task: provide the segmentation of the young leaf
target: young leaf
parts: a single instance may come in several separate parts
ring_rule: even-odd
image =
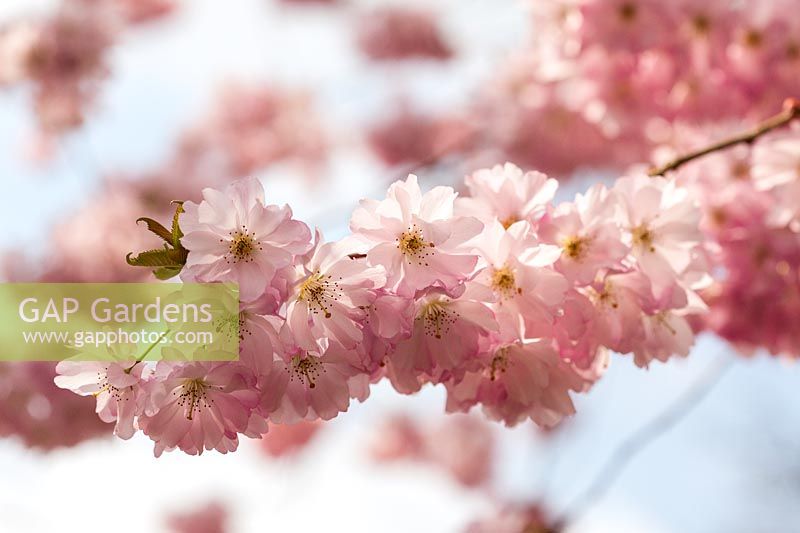
[[[185,212],[182,201],[172,201],[176,206],[175,212],[173,216],[172,225],[172,233],[171,237],[173,246],[177,249],[182,249],[183,247],[180,242],[180,238],[184,237],[179,225],[179,220],[180,214]]]
[[[163,225],[156,221],[150,218],[146,217],[142,217],[136,220],[137,223],[144,221],[146,223],[148,230],[160,237],[168,243],[172,243],[173,239],[172,234]]]

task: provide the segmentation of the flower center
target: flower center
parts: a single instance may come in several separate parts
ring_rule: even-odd
[[[513,270],[507,264],[503,268],[495,269],[492,275],[492,287],[494,291],[501,294],[505,298],[513,297],[515,294],[519,294],[523,291],[517,287]]]
[[[414,226],[406,232],[403,232],[397,239],[397,247],[401,252],[404,255],[415,262],[420,266],[429,266],[425,259],[434,253],[430,249],[434,247],[434,244],[425,240],[420,229]]]
[[[734,179],[740,180],[744,180],[750,178],[750,166],[746,162],[742,161],[737,161],[731,168],[731,173]]]
[[[763,38],[762,33],[754,29],[750,29],[745,33],[744,38],[744,43],[747,47],[754,48],[758,48],[762,44]]]
[[[96,392],[92,395],[96,397],[107,391],[117,401],[121,400],[122,398],[121,392],[119,388],[110,384],[107,376],[107,372],[98,372],[97,377],[97,382],[101,389]]]
[[[790,42],[786,47],[786,55],[787,59],[791,60],[795,60],[800,58],[800,45],[794,42]]]
[[[457,320],[459,315],[453,312],[447,308],[447,302],[442,300],[436,300],[428,303],[422,308],[416,319],[423,322],[424,331],[426,335],[441,339],[443,334],[449,333],[450,328]]]
[[[589,239],[585,237],[581,237],[574,235],[563,240],[562,244],[562,248],[564,252],[570,259],[578,261],[584,257],[588,249],[589,243]]]
[[[491,381],[495,381],[499,373],[503,373],[507,370],[509,363],[508,347],[503,347],[498,349],[493,357],[489,368]]]
[[[693,18],[692,22],[692,26],[695,31],[698,35],[703,35],[707,34],[710,28],[711,24],[709,17],[704,14],[698,14]]]
[[[619,304],[615,295],[612,284],[608,281],[606,281],[601,291],[591,288],[592,293],[591,295],[596,305],[609,306],[614,309],[618,309]]]
[[[627,22],[631,22],[635,20],[638,14],[636,5],[628,2],[623,4],[619,6],[618,11],[619,16],[622,21]]]
[[[653,245],[654,241],[654,233],[648,228],[646,224],[640,224],[640,225],[631,229],[633,244],[641,247],[651,252],[655,252],[655,249]]]
[[[338,282],[331,281],[331,275],[325,275],[315,272],[303,281],[299,291],[298,300],[307,302],[309,310],[314,314],[323,313],[326,318],[331,318],[331,313],[330,303],[339,299],[340,289]]]
[[[319,358],[308,355],[303,357],[296,355],[291,359],[290,381],[298,380],[307,383],[308,387],[312,389],[316,387],[316,381],[320,375],[325,372]]]
[[[505,229],[507,229],[515,223],[519,221],[520,219],[513,215],[501,221],[501,223]]]
[[[200,412],[202,408],[210,406],[210,401],[207,396],[206,392],[210,385],[201,378],[186,379],[182,386],[178,402],[179,405],[185,408],[186,416],[187,420],[192,420],[196,412]]]
[[[231,237],[226,262],[229,263],[252,262],[256,252],[262,249],[256,238],[255,233],[247,231],[247,227],[243,226],[242,229],[230,232]],[[221,243],[224,240],[220,239]]]

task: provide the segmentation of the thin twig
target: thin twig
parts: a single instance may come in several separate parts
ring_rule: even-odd
[[[686,154],[671,161],[662,166],[650,169],[648,173],[652,177],[665,175],[669,171],[676,170],[683,165],[693,160],[718,151],[743,143],[750,144],[760,137],[774,130],[787,125],[794,120],[800,117],[800,100],[789,98],[784,101],[783,110],[779,113],[765,120],[752,130],[739,134],[706,147]]]
[[[589,486],[569,505],[556,522],[561,528],[568,523],[574,523],[610,489],[633,459],[649,445],[667,432],[681,421],[695,408],[699,405],[732,366],[736,358],[728,356],[722,356],[705,371],[702,377],[696,380],[677,400],[672,403],[657,416],[642,427],[619,445],[605,463]]]

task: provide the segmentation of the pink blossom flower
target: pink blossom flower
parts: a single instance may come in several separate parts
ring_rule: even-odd
[[[319,339],[327,338],[338,343],[345,348],[351,349],[362,343],[363,337],[360,327],[366,317],[366,308],[374,302],[376,295],[374,289],[384,286],[385,276],[381,267],[370,267],[362,260],[351,259],[348,255],[352,248],[348,242],[319,244],[311,257],[300,269],[286,313],[286,326],[291,328],[296,343],[307,350],[317,349]]]
[[[628,353],[644,341],[644,332],[642,326],[643,314],[657,308],[648,278],[639,271],[631,271],[622,273],[612,272],[597,280],[587,288],[586,292],[595,308],[593,331],[602,345],[620,353]],[[679,290],[678,294],[683,295]]]
[[[377,296],[372,304],[366,308],[366,315],[363,328],[364,340],[362,349],[364,353],[364,367],[374,380],[382,377],[387,358],[394,350],[398,342],[410,336],[414,321],[414,313],[415,309],[412,300],[381,291]]]
[[[491,332],[496,332],[498,328],[493,312],[483,303],[463,298],[452,299],[438,292],[434,292],[415,300],[415,319],[411,337],[398,343],[394,352],[387,359],[387,374],[394,387],[400,392],[407,394],[418,391],[425,381],[439,383],[451,378],[458,379],[469,369],[478,364],[477,357],[484,347]]]
[[[472,196],[458,199],[457,206],[459,214],[475,216],[487,224],[497,219],[507,228],[517,221],[526,220],[533,223],[539,215],[544,213],[545,207],[552,201],[559,183],[538,171],[524,172],[510,162],[490,168],[479,170],[465,178],[465,182]]]
[[[429,430],[426,436],[428,461],[441,467],[453,477],[457,482],[466,487],[476,487],[486,484],[491,478],[494,468],[495,436],[489,424],[485,419],[472,415],[455,414],[447,417],[439,424]]]
[[[410,416],[402,414],[391,414],[383,419],[377,427],[372,436],[369,448],[369,454],[375,461],[388,462],[406,459],[420,460],[424,457],[425,449],[425,443],[423,431],[419,424]]]
[[[59,388],[69,389],[82,396],[93,395],[96,399],[96,411],[102,421],[109,423],[115,422],[114,434],[123,439],[130,439],[136,431],[134,420],[135,416],[141,414],[143,408],[141,384],[143,366],[132,359],[118,362],[62,361],[56,367],[57,376],[53,380]]]
[[[533,533],[537,532],[548,533],[562,533],[560,528],[542,507],[541,503],[507,505],[497,511],[493,516],[474,521],[465,529],[463,533]]]
[[[677,186],[674,181],[643,175],[638,175],[618,179],[613,190],[621,199],[620,221],[626,231],[627,243],[640,268],[650,278],[656,293],[670,286],[692,265],[695,259],[694,251],[703,239],[699,229],[701,212],[687,189]]]
[[[370,265],[381,265],[387,272],[387,288],[395,290],[401,296],[414,296],[416,292],[431,287],[437,287],[449,291],[456,288],[473,274],[478,257],[465,251],[465,243],[481,231],[482,225],[476,218],[454,216],[453,209],[456,194],[451,187],[437,187],[423,195],[413,174],[404,181],[397,181],[390,186],[386,199],[382,201],[363,200],[352,215],[350,226],[356,237],[365,240],[371,247],[367,253],[367,260]]]
[[[761,140],[755,145],[752,151],[753,165],[752,175],[757,187],[761,190],[768,190],[778,186],[800,181],[800,128],[795,127],[790,130]]]
[[[426,423],[416,420],[406,415],[394,414],[376,428],[370,450],[373,459],[383,462],[392,462],[406,460],[417,461],[439,467],[465,487],[476,487],[486,483],[491,477],[494,465],[495,438],[490,425],[483,419],[469,415],[452,415],[434,423]]]
[[[271,427],[269,433],[265,434],[261,442],[260,449],[267,455],[274,458],[284,457],[296,455],[301,452],[304,448],[318,436],[319,432],[323,428],[322,423],[318,420],[313,421],[303,421],[292,424],[276,424]]]
[[[677,313],[670,310],[663,310],[651,315],[643,315],[642,320],[644,339],[634,349],[634,362],[641,367],[647,367],[652,360],[656,359],[662,362],[675,355],[687,356],[694,341],[694,333],[686,318]]]
[[[539,245],[532,233],[529,222],[516,222],[506,230],[500,222],[496,220],[486,226],[476,245],[487,265],[476,277],[467,290],[470,295],[485,302],[490,302],[502,329],[507,335],[532,338],[547,334],[569,285],[564,277],[551,268],[561,251],[553,246]]]
[[[561,255],[555,268],[580,286],[592,282],[600,269],[618,267],[630,248],[622,242],[621,230],[615,220],[617,206],[615,199],[604,185],[599,184],[590,188],[586,194],[577,194],[575,201],[560,204],[549,212],[538,228],[538,234],[543,241],[557,245],[561,248]]]
[[[113,429],[111,425],[101,420],[94,412],[97,404],[94,398],[76,395],[71,391],[54,386],[55,364],[40,362],[18,363],[7,362],[0,364],[0,437],[14,437],[27,447],[44,451],[73,446],[90,439],[110,436]]]
[[[264,205],[264,189],[256,178],[250,178],[233,183],[222,192],[212,189],[203,189],[204,200],[198,205],[187,201],[181,223],[184,234],[182,244],[191,251],[181,277],[187,281],[235,281],[239,283],[241,299],[245,301],[256,299],[263,294],[275,276],[277,270],[290,264],[296,255],[305,253],[310,248],[311,230],[303,223],[292,219],[292,211],[288,206]]]
[[[348,410],[351,398],[365,399],[364,386],[367,382],[362,380],[367,376],[359,376],[358,359],[356,355],[334,343],[310,351],[295,347],[288,347],[282,361],[276,361],[272,376],[264,386],[266,394],[262,400],[261,409],[273,422],[281,424],[290,424],[305,420],[309,421],[318,419],[329,420]]]
[[[480,369],[467,373],[462,380],[446,383],[448,394],[447,411],[468,411],[474,404],[481,404],[485,413],[492,419],[501,420],[511,426],[529,418],[539,425],[551,427],[559,423],[563,417],[574,414],[575,410],[569,392],[582,391],[588,383],[567,363],[562,360],[554,349],[545,341],[522,343],[500,346]]]
[[[244,366],[232,363],[194,363],[175,364],[158,363],[164,378],[152,384],[151,394],[154,405],[154,412],[141,415],[138,420],[141,428],[155,443],[155,453],[158,457],[163,451],[178,448],[191,455],[199,455],[205,450],[216,449],[222,453],[235,450],[238,443],[237,433],[245,433],[251,423],[251,413],[258,403],[258,394],[254,387],[255,379]]]
[[[475,127],[462,116],[432,116],[410,110],[402,102],[400,111],[371,126],[367,134],[367,139],[371,148],[386,165],[413,164],[463,152],[471,147],[476,135]]]
[[[229,511],[227,507],[219,502],[211,502],[201,507],[180,513],[174,513],[169,515],[166,520],[167,526],[172,533],[225,533],[229,531],[228,519],[229,517]]]
[[[372,60],[399,60],[419,58],[438,60],[448,60],[454,53],[444,40],[432,14],[426,12],[397,8],[386,8],[370,13],[360,21],[359,36],[359,48]]]

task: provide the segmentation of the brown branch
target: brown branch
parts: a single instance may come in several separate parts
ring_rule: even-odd
[[[671,171],[676,170],[683,165],[691,161],[712,153],[743,143],[750,144],[762,136],[774,130],[787,125],[794,120],[800,117],[800,100],[793,98],[789,98],[784,101],[783,110],[779,113],[761,122],[758,126],[751,130],[720,141],[709,146],[686,154],[671,161],[662,166],[650,169],[648,173],[651,177],[662,176]]]
[[[352,254],[348,254],[348,256],[351,260],[362,259],[367,257],[367,254],[361,253],[350,253]]]

